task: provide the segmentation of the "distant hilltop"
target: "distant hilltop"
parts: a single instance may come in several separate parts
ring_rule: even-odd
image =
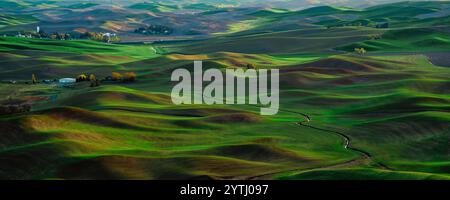
[[[72,5],[83,8],[83,4],[88,5],[96,4],[101,5],[130,6],[136,4],[144,4],[173,5],[191,7],[185,5],[200,5],[198,4],[220,7],[256,7],[279,8],[294,10],[298,10],[318,6],[328,5],[358,8],[363,8],[381,4],[399,2],[403,0],[199,0],[195,1],[187,0],[168,0],[164,1],[160,0],[61,0],[57,2],[51,2],[44,0],[5,0],[0,3],[0,9],[2,9],[4,4],[5,6],[12,5],[23,5],[24,9],[27,5],[36,6],[49,6],[49,4],[54,4],[64,6]],[[420,0],[411,0],[415,2]]]

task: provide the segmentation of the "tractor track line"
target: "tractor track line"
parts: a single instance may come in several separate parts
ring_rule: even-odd
[[[361,155],[362,155],[363,159],[367,159],[371,161],[383,169],[392,170],[384,164],[374,161],[371,154],[363,150],[355,148],[351,146],[351,138],[345,134],[341,132],[317,127],[310,125],[304,124],[311,121],[313,119],[307,114],[303,113],[289,110],[279,109],[279,111],[288,113],[297,114],[302,116],[306,119],[303,121],[297,122],[296,125],[320,131],[334,134],[339,136],[343,139],[344,143],[344,148],[350,151],[354,151]],[[283,173],[300,171],[307,170],[321,169],[330,168],[347,164],[356,164],[359,159],[354,159],[343,163],[339,163],[335,165],[321,167],[308,169],[293,169],[280,171],[257,175],[245,178],[248,180],[255,180],[262,177],[270,176]],[[256,106],[248,105],[254,107],[261,107],[256,105]]]

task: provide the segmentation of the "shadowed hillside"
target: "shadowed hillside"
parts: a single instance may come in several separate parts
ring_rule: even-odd
[[[106,6],[101,0],[88,3],[58,1],[36,2],[6,0],[0,3],[0,75],[0,159],[8,162],[0,162],[0,179],[170,179],[241,179],[245,180],[266,179],[296,180],[301,179],[412,180],[450,179],[450,169],[448,147],[450,130],[449,31],[449,2],[409,2],[369,5],[351,8],[342,3],[312,7],[308,4],[272,1],[256,6],[253,1],[214,1],[191,3],[129,1]],[[174,105],[170,95],[175,82],[170,81],[172,72],[180,67],[193,71],[195,60],[203,60],[203,69],[280,69],[280,108],[277,115],[263,116],[259,114],[262,105]],[[173,33],[165,35],[158,34],[154,27],[173,29]],[[65,37],[85,33],[90,37]],[[112,41],[108,38],[114,33],[120,39]],[[299,10],[294,5],[309,8]],[[148,35],[141,31],[154,31]]]

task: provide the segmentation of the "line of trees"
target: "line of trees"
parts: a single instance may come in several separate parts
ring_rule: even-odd
[[[58,40],[65,40],[82,39],[86,39],[103,42],[107,43],[116,42],[120,42],[121,38],[115,34],[113,33],[102,33],[94,32],[76,33],[77,32],[66,33],[57,32],[51,33],[47,33],[42,30],[38,32],[19,32],[19,35],[28,37],[33,38],[47,39]]]
[[[137,29],[136,28],[134,32],[146,35],[168,35],[172,34],[174,30],[171,28],[166,26],[160,25],[150,25],[145,27],[141,27]]]
[[[121,41],[120,37],[114,34],[106,33],[88,32],[86,32],[80,35],[80,39],[88,39],[92,40],[97,41],[108,43],[115,42],[119,42]]]
[[[110,74],[112,75],[107,77],[100,81],[117,81],[128,82],[132,82],[136,81],[137,77],[136,73],[132,72],[126,72],[122,74],[118,72],[113,72]],[[88,76],[84,74],[80,74],[76,79],[77,82],[90,81],[91,81],[91,85],[95,86],[99,86],[99,81],[92,73],[88,78]]]
[[[390,27],[389,23],[388,22],[382,23],[378,23],[368,20],[355,20],[357,21],[345,22],[336,24],[328,25],[327,28],[341,27],[354,26],[370,27],[380,29],[386,29]]]
[[[126,72],[123,74],[121,74],[117,72],[112,72],[111,76],[113,81],[131,82],[137,81],[136,80],[137,75],[133,72]]]
[[[97,79],[95,75],[91,73],[88,77],[86,74],[81,74],[79,75],[75,78],[76,82],[80,82],[89,81],[91,82],[91,87],[95,87],[100,86],[100,82],[103,81],[117,81],[128,82],[132,82],[136,81],[137,77],[136,73],[132,72],[126,72],[122,74],[118,72],[113,72],[110,74],[112,75],[107,77],[102,80]],[[34,73],[31,76],[31,83],[34,84],[38,84],[39,82],[37,77]],[[54,81],[57,82],[56,78]]]
[[[96,77],[94,74],[90,74],[88,78],[88,76],[84,74],[80,74],[76,79],[76,82],[79,82],[90,81],[90,87],[96,87],[100,86],[100,82]]]

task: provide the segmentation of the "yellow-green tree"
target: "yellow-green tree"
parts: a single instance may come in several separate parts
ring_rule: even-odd
[[[90,83],[90,87],[95,87],[99,85],[97,84],[98,82],[94,74],[91,74],[89,77]]]
[[[96,78],[94,74],[92,74],[89,76],[89,80],[92,81],[96,81]]]
[[[77,82],[86,81],[87,80],[87,76],[84,74],[82,74],[77,77]]]
[[[121,38],[117,36],[114,36],[109,38],[109,42],[120,42],[121,40]]]
[[[137,75],[133,72],[127,72],[125,73],[124,73],[123,77],[123,81],[128,82],[134,82],[136,79]]]
[[[363,48],[355,48],[354,50],[356,51],[354,52],[360,55],[363,55],[367,53],[367,51]]]
[[[32,83],[35,84],[38,82],[37,78],[35,74],[32,74]]]
[[[113,80],[118,81],[122,79],[122,75],[120,73],[116,72],[112,72],[112,74],[111,75]]]

